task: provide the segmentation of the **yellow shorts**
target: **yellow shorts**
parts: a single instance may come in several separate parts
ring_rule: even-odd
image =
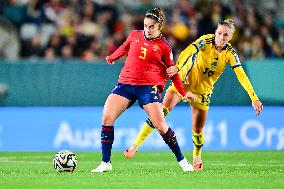
[[[197,101],[195,102],[188,102],[188,104],[196,108],[203,110],[209,110],[210,98],[211,94],[207,95],[203,94],[197,94],[193,93],[196,95],[197,99]],[[173,84],[169,86],[167,90],[170,90],[177,93],[181,96],[179,92],[177,90]],[[186,85],[185,88],[187,92],[188,90],[186,89]]]

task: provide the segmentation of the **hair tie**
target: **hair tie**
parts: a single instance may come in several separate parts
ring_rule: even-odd
[[[146,16],[151,16],[155,17],[158,21],[159,22],[162,20],[156,15],[152,13],[146,13]]]

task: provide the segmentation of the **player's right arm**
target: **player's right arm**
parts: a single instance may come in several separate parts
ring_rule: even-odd
[[[199,52],[199,51],[204,49],[206,45],[206,40],[211,40],[207,37],[210,35],[204,35],[189,45],[186,49],[182,51],[177,60],[175,66],[170,67],[167,69],[167,73],[169,77],[173,76],[175,74],[184,66],[185,66],[188,61],[192,55]]]
[[[185,90],[179,75],[177,72],[174,75],[170,76],[170,78],[174,84],[179,93],[183,96],[184,100],[191,101],[195,102],[196,100],[196,96],[192,93]],[[167,67],[170,67],[174,65],[172,52],[170,47],[168,45],[163,51],[163,61]]]
[[[183,50],[179,56],[178,61],[177,59],[176,66],[178,67],[178,71],[179,70],[187,63],[189,58],[194,54],[199,52],[199,51],[204,49],[206,45],[206,41],[207,35],[204,35],[192,43],[184,50]]]
[[[110,55],[106,57],[106,60],[108,64],[114,64],[114,61],[118,59],[128,53],[131,41],[133,37],[133,30],[129,35],[125,42],[113,53]]]

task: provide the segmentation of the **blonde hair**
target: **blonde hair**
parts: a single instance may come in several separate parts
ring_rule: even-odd
[[[232,31],[232,35],[233,34],[235,30],[235,26],[233,20],[231,19],[226,19],[226,20],[218,22],[218,25],[222,25],[227,27]]]

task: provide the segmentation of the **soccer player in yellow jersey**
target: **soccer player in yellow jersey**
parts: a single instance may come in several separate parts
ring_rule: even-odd
[[[263,108],[262,104],[255,93],[253,88],[240,63],[238,56],[232,46],[228,43],[232,38],[235,29],[233,20],[229,19],[224,21],[219,22],[215,34],[204,35],[188,46],[180,55],[175,66],[170,67],[167,69],[167,73],[170,77],[178,71],[183,82],[185,89],[196,95],[197,99],[195,102],[190,102],[192,117],[192,138],[194,146],[193,153],[193,164],[194,170],[203,170],[203,164],[201,158],[201,151],[204,141],[204,134],[203,130],[207,117],[210,101],[210,97],[213,91],[214,84],[223,72],[228,63],[234,71],[239,81],[248,94],[252,102],[252,106],[256,111],[256,115],[259,115]],[[144,124],[132,146],[124,152],[124,156],[128,158],[132,158],[147,136],[153,131],[154,127],[149,117]],[[174,107],[174,106],[182,100],[182,96],[179,94],[174,85],[171,85],[167,90],[163,102],[163,109],[165,117]]]

